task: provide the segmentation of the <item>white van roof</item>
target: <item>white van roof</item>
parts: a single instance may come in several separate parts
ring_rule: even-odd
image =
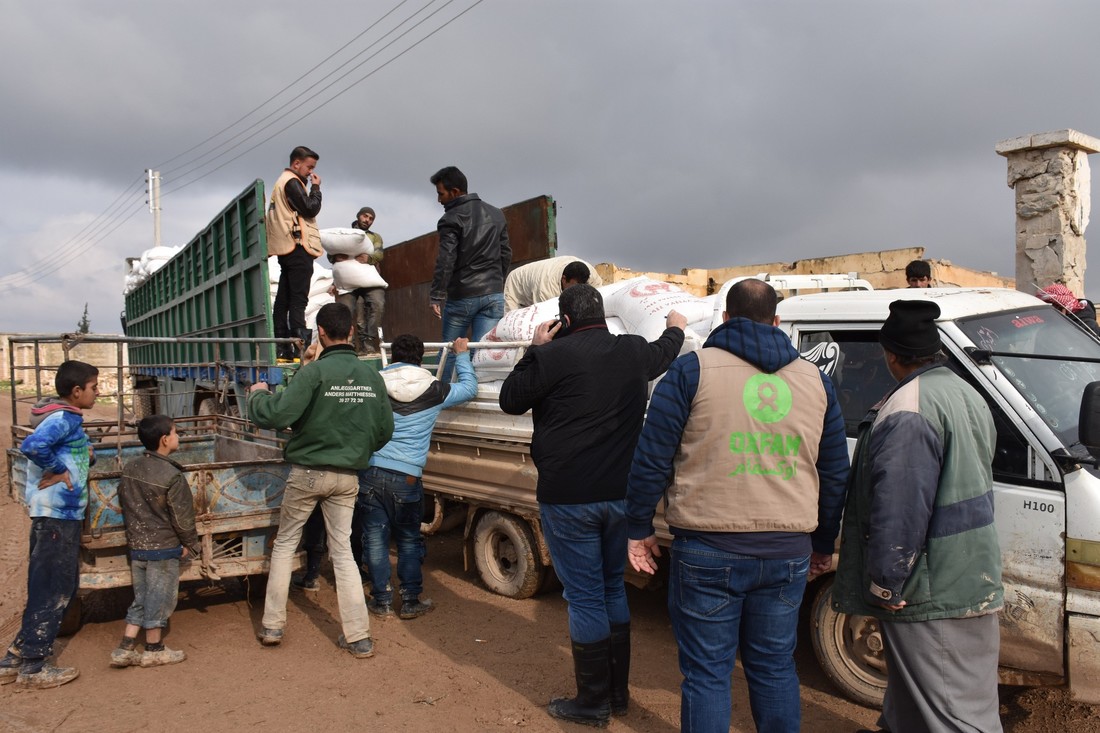
[[[1002,288],[946,288],[913,288],[882,290],[822,293],[790,297],[778,303],[777,313],[783,321],[883,321],[889,313],[889,304],[897,299],[935,301],[941,309],[941,321],[994,312],[1044,305],[1037,297],[1014,290]]]

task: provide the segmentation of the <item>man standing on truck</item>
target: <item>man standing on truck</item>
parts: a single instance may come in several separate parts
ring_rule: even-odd
[[[430,179],[436,187],[438,200],[446,212],[438,221],[439,248],[430,293],[431,308],[435,316],[442,319],[442,340],[448,342],[467,335],[472,327],[471,340],[480,341],[496,324],[505,313],[503,290],[512,257],[505,218],[501,210],[482,201],[476,193],[467,193],[468,184],[465,176],[457,167],[449,166],[438,170]],[[444,382],[450,382],[455,357],[449,354],[441,376]]]
[[[651,344],[639,335],[610,335],[606,324],[602,295],[590,285],[575,285],[559,296],[560,320],[539,324],[529,349],[502,385],[499,400],[503,412],[518,415],[533,410],[531,454],[538,471],[537,496],[544,535],[567,603],[577,691],[576,698],[551,700],[547,711],[552,717],[592,725],[606,725],[611,714],[626,715],[629,697],[630,619],[624,584],[626,541],[625,494],[630,462],[644,416],[649,381],[664,373],[683,345],[686,318],[673,310],[667,315],[665,332]]]
[[[379,336],[384,314],[386,287],[363,287],[337,293],[337,301],[346,305],[352,313],[355,326],[354,345],[360,355],[376,356],[381,353]],[[373,208],[364,205],[359,211],[350,227],[365,231],[370,252],[356,257],[361,263],[379,267],[383,259],[383,241],[381,236],[370,229],[376,217]]]
[[[833,588],[834,609],[878,618],[886,641],[887,683],[880,726],[894,733],[922,731],[1000,731],[998,690],[999,628],[997,611],[1004,605],[999,544],[995,526],[991,468],[996,432],[986,400],[947,366],[935,320],[941,314],[937,303],[903,299],[890,304],[890,313],[879,333],[887,367],[899,383],[860,425],[844,521],[839,564]]]
[[[274,334],[275,338],[299,338],[306,344],[311,336],[306,326],[305,314],[314,267],[314,260],[323,253],[316,218],[321,208],[321,179],[314,171],[319,155],[305,146],[297,146],[290,154],[290,165],[274,183],[265,220],[269,256],[277,256],[280,267],[280,276],[273,306]],[[294,360],[294,349],[288,345],[278,345],[277,354],[279,360]],[[307,193],[307,183],[313,184]]]
[[[654,574],[659,551],[653,523],[656,506],[666,496],[665,518],[674,537],[670,553],[669,607],[682,675],[681,726],[684,731],[711,733],[729,730],[731,711],[730,679],[739,647],[756,729],[772,733],[800,731],[799,685],[793,657],[800,606],[809,572],[828,569],[839,528],[849,465],[842,413],[829,377],[801,357],[787,335],[778,329],[776,290],[760,280],[747,279],[734,284],[727,293],[723,323],[711,333],[702,349],[677,359],[654,391],[628,480],[629,560],[637,571]]]
[[[350,538],[353,511],[358,491],[357,471],[368,467],[370,456],[390,439],[394,425],[385,386],[376,369],[358,358],[348,341],[352,330],[351,313],[342,304],[330,303],[318,310],[317,323],[321,352],[317,361],[308,361],[316,345],[303,356],[304,364],[279,394],[272,393],[263,381],[252,385],[247,406],[249,419],[260,427],[278,429],[291,427],[293,432],[284,449],[285,459],[291,466],[280,511],[279,527],[272,550],[260,641],[266,646],[277,646],[283,640],[292,562],[306,521],[317,505],[321,506],[328,535],[343,633],[337,644],[359,659],[373,654],[368,615],[360,575],[351,551]]]

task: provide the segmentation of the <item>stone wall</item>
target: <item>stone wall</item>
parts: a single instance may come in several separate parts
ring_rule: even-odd
[[[61,343],[39,342],[38,349],[39,378],[43,395],[54,395],[53,381],[56,373],[54,368],[68,358],[84,361],[100,368],[99,382],[101,398],[115,397],[119,391],[119,366],[118,345],[113,343],[71,343],[67,356]],[[9,338],[20,334],[0,334],[0,381],[9,381],[13,378],[12,359],[14,355],[14,378],[21,381],[23,390],[34,390],[36,386],[35,355],[35,343],[10,342]],[[122,355],[122,370],[123,388],[127,390],[129,377],[127,351],[123,344]]]
[[[606,284],[641,276],[674,284],[698,296],[705,296],[718,291],[724,282],[734,277],[753,276],[763,273],[774,275],[808,275],[833,273],[846,274],[851,272],[868,281],[877,289],[906,287],[905,266],[911,261],[924,258],[924,247],[913,247],[881,251],[805,259],[798,261],[734,266],[710,269],[688,268],[676,274],[634,271],[611,263],[599,263],[595,267]],[[1013,279],[1000,276],[996,273],[975,270],[955,265],[949,260],[928,260],[932,268],[933,281],[938,285],[968,287],[1016,287]]]

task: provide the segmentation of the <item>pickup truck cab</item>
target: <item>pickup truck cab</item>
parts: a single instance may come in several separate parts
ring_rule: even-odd
[[[939,330],[951,368],[974,387],[990,405],[997,431],[994,464],[995,519],[1001,543],[1005,605],[1001,613],[1001,683],[1022,685],[1067,684],[1076,699],[1100,703],[1100,515],[1100,475],[1096,462],[1078,436],[1086,385],[1100,380],[1100,342],[1084,327],[1034,297],[1013,290],[940,288],[830,293],[792,297],[779,303],[781,325],[801,352],[834,379],[852,448],[860,419],[894,386],[876,336],[893,300],[926,298],[940,305]],[[838,613],[831,604],[831,576],[819,581],[812,603],[812,641],[823,669],[848,697],[866,704],[880,705],[885,685],[883,639],[875,619]]]

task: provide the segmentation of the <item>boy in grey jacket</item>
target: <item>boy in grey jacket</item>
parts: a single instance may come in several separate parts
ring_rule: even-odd
[[[179,438],[171,417],[155,414],[140,421],[137,433],[146,450],[144,455],[129,462],[124,468],[118,491],[131,557],[131,568],[135,598],[127,613],[124,634],[119,646],[111,653],[111,667],[141,666],[150,667],[182,662],[186,657],[185,652],[166,648],[160,638],[177,601],[180,559],[201,554],[196,531],[192,493],[180,466],[167,457],[179,448]],[[136,650],[137,634],[145,628],[145,649],[141,654]]]

